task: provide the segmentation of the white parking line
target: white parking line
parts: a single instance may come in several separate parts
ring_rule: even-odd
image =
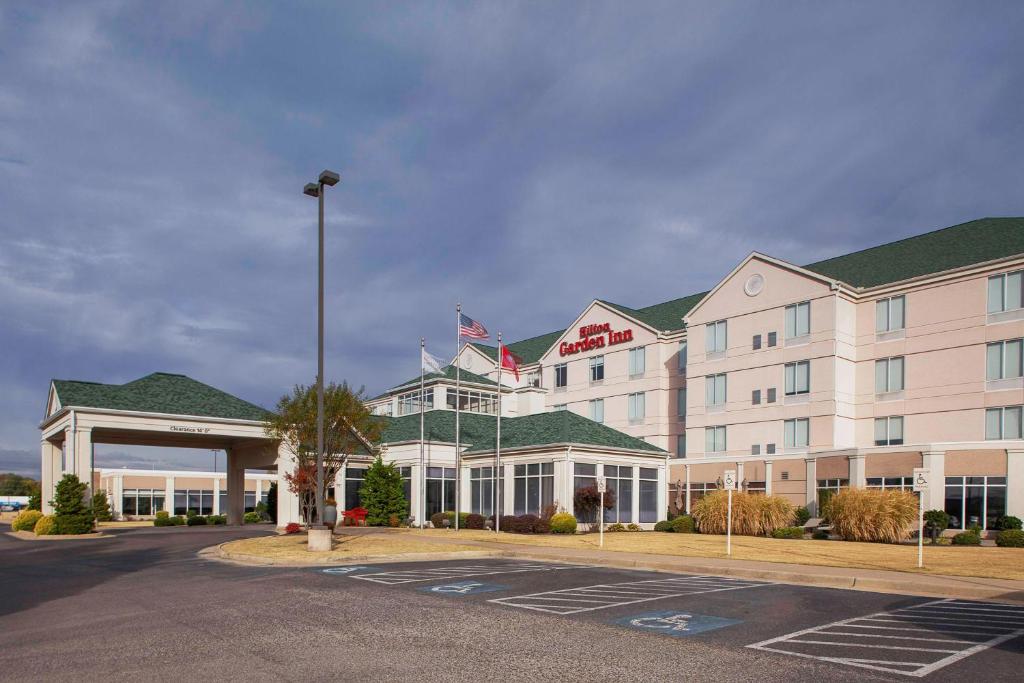
[[[492,599],[490,602],[507,606],[562,615],[573,614],[687,595],[752,588],[774,584],[718,577],[695,576],[625,582],[613,584],[602,584]]]
[[[351,578],[389,585],[393,585],[424,581],[452,579],[488,575],[518,573],[536,571],[549,571],[587,568],[589,565],[575,565],[540,563],[532,564],[496,565],[468,565],[372,573],[367,573],[351,576]]]
[[[916,677],[922,677],[972,655],[993,647],[1024,634],[1024,608],[1011,605],[966,602],[953,600],[938,600],[910,607],[843,620],[795,632],[746,646],[750,648]],[[842,653],[858,649],[881,658],[849,657]],[[892,631],[907,631],[936,637],[894,635]],[[879,624],[907,624],[907,626],[880,626]],[[893,640],[904,641],[901,645],[893,645]]]

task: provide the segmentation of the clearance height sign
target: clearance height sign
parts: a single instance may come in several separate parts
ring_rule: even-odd
[[[619,331],[612,330],[609,323],[587,325],[579,328],[579,340],[572,342],[562,342],[559,347],[560,356],[565,356],[633,341],[633,333],[631,328]]]

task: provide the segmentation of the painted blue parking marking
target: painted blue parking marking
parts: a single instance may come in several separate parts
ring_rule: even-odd
[[[418,588],[420,591],[447,595],[460,596],[499,591],[508,589],[507,585],[487,584],[470,580],[466,580],[458,582]]]
[[[742,622],[738,620],[706,615],[701,615],[678,610],[648,612],[619,619],[614,622],[627,627],[679,637],[689,636],[737,624]]]
[[[342,567],[335,567],[323,569],[322,572],[327,574],[336,575],[346,575],[356,571],[369,568],[365,566],[346,566]]]

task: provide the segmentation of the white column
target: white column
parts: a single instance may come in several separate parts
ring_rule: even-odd
[[[745,478],[744,463],[742,462],[735,463],[736,469],[737,483],[738,481],[737,490],[742,489],[745,493],[745,489],[741,488]]]
[[[669,469],[667,464],[662,463],[658,468],[657,499],[657,515],[656,520],[661,521],[668,518],[661,515],[664,511],[667,516],[668,504],[668,477]]]
[[[1007,515],[1024,519],[1024,450],[1007,450]],[[931,474],[933,482],[945,481],[936,479],[934,469]],[[933,485],[932,489],[934,493],[935,486]]]
[[[564,502],[562,506],[565,511],[570,514],[574,514],[574,482],[575,462],[569,454],[563,464],[563,474],[564,478],[563,482]]]
[[[472,497],[471,487],[472,483],[470,479],[470,467],[464,465],[461,469],[459,481],[461,488],[459,499],[461,509],[460,512],[472,512]]]
[[[222,485],[222,479],[218,477],[213,479],[213,491],[212,514],[216,515],[220,515],[220,492]]]
[[[41,443],[41,486],[40,491],[42,512],[47,515],[53,514],[53,509],[50,502],[55,497],[55,486],[60,477],[61,455],[61,447],[43,439]]]
[[[766,460],[765,463],[765,494],[768,496],[773,495],[773,489],[772,485],[773,481],[773,462]]]
[[[691,511],[690,470],[690,464],[684,465],[685,473],[685,512],[688,516]]]
[[[244,466],[242,466],[241,459],[234,449],[225,449],[227,456],[227,463],[226,484],[228,508],[227,513],[227,525],[241,525],[243,521],[244,509],[245,473]]]
[[[945,506],[945,451],[923,451],[922,456],[922,467],[929,469],[932,484],[930,487],[925,505],[926,510],[938,509],[942,510]],[[1007,494],[1008,506],[1010,498],[1010,491],[1008,486]],[[1008,510],[1007,514],[1013,514]],[[1010,462],[1008,458],[1008,467]]]
[[[502,467],[504,471],[503,502],[502,506],[503,510],[502,514],[506,515],[510,515],[514,514],[514,464],[503,464]]]
[[[277,468],[278,483],[277,492],[277,525],[280,529],[293,522],[301,523],[298,498],[290,489],[285,475],[293,473],[295,469],[295,461],[292,455],[282,447],[278,451]]]
[[[172,476],[167,476],[165,480],[165,508],[169,513],[170,516],[174,516],[174,504],[175,478]]]
[[[73,472],[78,476],[79,480],[87,484],[86,495],[87,501],[91,499],[93,491],[93,446],[91,438],[91,429],[87,428],[78,427],[73,431],[74,467]]]
[[[849,470],[848,476],[850,488],[866,488],[866,455],[853,455],[848,456]]]
[[[113,490],[111,503],[113,504],[114,516],[115,519],[121,518],[123,514],[123,493],[124,487],[123,474],[117,473],[112,477],[113,481]]]
[[[639,523],[639,502],[640,496],[639,473],[639,466],[633,465],[632,470],[633,474],[632,479],[632,486],[633,494],[632,501],[631,518],[634,523]]]
[[[816,459],[812,458],[808,458],[805,462],[806,470],[805,495],[806,506],[812,517],[816,517],[820,514],[817,508],[816,475]]]

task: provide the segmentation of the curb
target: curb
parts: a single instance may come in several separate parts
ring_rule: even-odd
[[[93,532],[88,534],[72,535],[50,535],[38,536],[32,532],[26,531],[7,531],[4,535],[23,541],[65,541],[95,539],[112,538],[116,536],[100,532]]]
[[[363,555],[349,556],[341,559],[312,557],[306,562],[279,561],[275,559],[241,553],[233,553],[223,548],[223,544],[202,549],[196,554],[203,559],[218,561],[247,566],[272,566],[286,568],[299,568],[333,566],[344,566],[352,564],[379,564],[440,561],[450,560],[491,558],[501,556],[491,551],[467,551],[412,553],[383,556],[377,555]]]

